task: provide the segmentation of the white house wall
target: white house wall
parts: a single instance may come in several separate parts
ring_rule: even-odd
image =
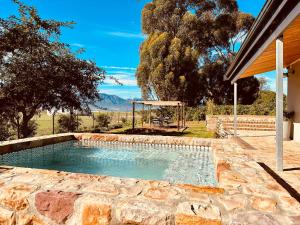
[[[292,65],[291,70],[289,71],[294,71],[294,72],[289,74],[288,81],[288,88],[287,103],[287,107],[288,111],[293,111],[295,112],[293,121],[297,123],[300,123],[300,62],[299,60],[296,64]]]

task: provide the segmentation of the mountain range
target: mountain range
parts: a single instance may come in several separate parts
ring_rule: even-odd
[[[94,106],[90,106],[92,111],[104,110],[111,111],[119,111],[124,112],[131,111],[132,109],[132,103],[130,103],[134,100],[141,100],[139,99],[124,99],[116,95],[112,95],[101,93],[100,96],[101,99],[94,104]],[[140,108],[138,105],[138,109]]]

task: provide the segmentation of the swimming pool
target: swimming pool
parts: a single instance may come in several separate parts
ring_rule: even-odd
[[[173,145],[134,143],[95,141],[69,141],[67,142],[29,149],[2,155],[0,163],[4,165],[64,171],[69,172],[103,175],[151,180],[165,180],[174,183],[179,183],[216,186],[214,162],[212,152],[208,147]]]

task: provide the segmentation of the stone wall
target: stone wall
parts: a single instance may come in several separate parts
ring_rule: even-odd
[[[74,135],[75,134],[69,133],[65,134],[50,135],[37,137],[21,139],[17,140],[1,142],[0,145],[0,155],[3,154],[20,151],[21,150],[39,147],[47,145],[54,144],[67,141],[74,140],[76,139]]]
[[[239,130],[262,131],[275,131],[276,129],[275,123],[276,121],[275,117],[271,116],[265,116],[245,115],[238,115],[237,120],[237,129]],[[211,116],[207,115],[206,118],[207,129],[209,130],[216,131],[217,135],[220,137],[225,137],[233,135],[230,131],[234,130],[234,116],[230,115],[215,115]]]

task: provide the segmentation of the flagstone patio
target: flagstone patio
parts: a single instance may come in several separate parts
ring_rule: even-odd
[[[231,141],[230,148],[234,148],[238,151],[242,151],[246,154],[254,158],[258,162],[264,163],[268,167],[278,176],[285,181],[299,193],[300,193],[300,142],[292,141],[284,141],[284,150],[283,154],[284,168],[284,172],[276,172],[275,149],[275,136],[267,135],[259,137],[260,136],[247,135],[249,136],[243,136],[237,139],[239,140],[232,139]]]

